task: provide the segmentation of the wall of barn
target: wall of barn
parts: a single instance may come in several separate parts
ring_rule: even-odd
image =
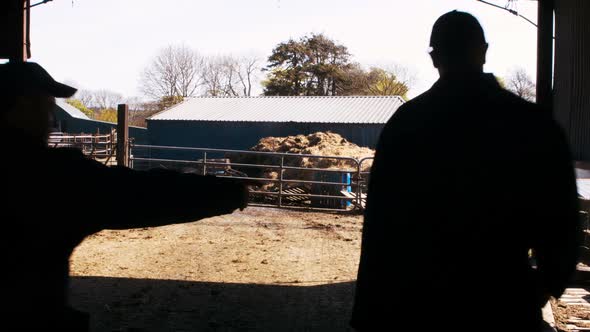
[[[340,134],[348,140],[358,145],[372,148],[376,146],[383,124],[343,124],[309,123],[244,122],[222,122],[192,121],[148,120],[148,126],[149,138],[152,145],[229,149],[246,150],[257,144],[261,138],[272,136],[286,136],[302,134],[309,134],[320,131],[329,131]],[[189,153],[185,156],[193,156],[194,154]]]
[[[61,132],[71,134],[109,134],[112,128],[116,129],[117,125],[118,124],[109,122],[75,118],[70,116],[67,112],[58,110],[56,113],[56,119],[58,123],[59,129]],[[137,144],[149,144],[147,128],[135,127],[129,127],[129,136],[134,139]]]

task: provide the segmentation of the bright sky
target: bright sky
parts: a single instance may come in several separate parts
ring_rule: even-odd
[[[265,60],[276,44],[311,33],[323,33],[347,47],[355,60],[365,65],[389,65],[395,63],[409,67],[416,75],[417,81],[409,95],[414,96],[429,88],[438,77],[427,53],[428,43],[432,25],[439,16],[454,9],[470,12],[480,20],[490,45],[485,70],[504,77],[515,66],[524,67],[534,80],[536,61],[536,29],[529,23],[504,11],[473,0],[72,0],[56,0],[32,9],[31,22],[32,61],[40,62],[57,80],[73,82],[80,88],[112,90],[128,97],[141,95],[138,89],[138,79],[143,69],[162,47],[172,44],[183,43],[205,55],[228,54],[256,54]],[[521,14],[536,22],[536,1],[522,0],[516,2]],[[504,6],[508,0],[488,0]]]

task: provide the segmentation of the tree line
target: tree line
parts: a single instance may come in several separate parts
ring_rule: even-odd
[[[269,96],[340,96],[363,95],[397,95],[407,99],[407,93],[411,86],[412,78],[408,70],[398,66],[391,68],[384,68],[372,67],[366,70],[358,62],[353,62],[352,57],[346,46],[341,45],[321,34],[314,34],[295,40],[291,39],[276,46],[269,57],[267,66],[263,70],[268,73],[262,84],[264,88],[264,95]]]
[[[144,126],[146,118],[181,101],[185,98],[198,96],[217,97],[247,97],[252,96],[262,90],[263,96],[389,96],[396,95],[406,99],[416,77],[404,66],[394,65],[384,68],[375,66],[366,68],[354,60],[347,47],[329,38],[323,34],[311,34],[298,38],[282,42],[274,47],[264,66],[264,61],[256,56],[242,56],[226,55],[204,56],[185,45],[170,45],[160,50],[144,69],[139,78],[139,89],[149,101],[144,101],[140,98],[125,98],[116,92],[105,90],[93,91],[81,90],[68,102],[93,118],[106,121],[116,121],[116,104],[125,102],[130,105],[132,125]],[[506,77],[501,80],[504,86],[525,99],[534,100],[534,84],[526,72],[520,68],[516,68]]]
[[[155,100],[172,100],[194,96],[235,97],[251,96],[256,87],[262,87],[262,96],[332,96],[363,95],[399,95],[405,98],[411,83],[409,72],[401,67],[389,69],[373,67],[365,69],[358,63],[352,61],[352,56],[344,45],[339,44],[322,34],[313,34],[296,40],[291,39],[276,46],[267,60],[267,64],[263,68],[261,59],[254,57],[245,57],[225,56],[203,57],[197,52],[183,45],[177,46],[169,46],[161,51],[144,70],[140,79],[140,89],[147,96]],[[403,77],[399,76],[398,72],[402,73]]]

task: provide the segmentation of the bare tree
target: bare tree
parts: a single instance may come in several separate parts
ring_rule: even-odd
[[[510,72],[505,80],[508,89],[520,97],[533,102],[536,100],[536,86],[533,82],[531,78],[523,68],[517,67]]]
[[[176,76],[177,80],[176,86],[178,95],[182,97],[189,97],[194,95],[198,87],[202,85],[202,69],[204,66],[204,59],[195,52],[184,46],[176,48],[175,57],[177,72]]]
[[[143,122],[141,121],[136,120],[141,117],[141,115],[143,112],[143,106],[144,102],[138,97],[129,97],[123,102],[128,105],[129,113],[129,123],[132,125],[137,126],[139,122]]]
[[[130,97],[125,100],[125,102],[129,107],[129,124],[133,126],[146,127],[146,119],[154,114],[158,112],[162,109],[158,102],[147,102],[138,97]]]
[[[204,84],[205,88],[204,93],[205,96],[221,97],[233,97],[240,96],[239,89],[237,88],[239,79],[237,62],[232,56],[214,56],[208,58],[203,75]]]
[[[202,74],[205,63],[203,58],[196,52],[186,46],[182,45],[176,46],[170,45],[162,50],[144,70],[140,79],[140,89],[145,95],[155,99],[160,100],[165,97],[189,97],[195,95],[196,91],[202,84]]]
[[[412,71],[405,67],[400,65],[389,65],[384,68],[378,67],[370,67],[367,71],[359,63],[352,63],[342,74],[341,83],[338,90],[336,91],[337,95],[364,95],[387,96],[399,96],[407,100],[407,93],[413,85],[415,81],[415,76]]]
[[[140,88],[144,94],[155,99],[159,99],[165,96],[174,96],[176,93],[176,72],[174,62],[174,54],[173,47],[171,46],[161,50],[159,54],[148,67],[145,68],[140,80]]]
[[[124,101],[124,103],[128,105],[130,112],[136,111],[140,111],[142,110],[145,103],[140,97],[132,96],[134,97],[127,97]]]
[[[252,96],[252,88],[255,84],[259,84],[260,80],[260,75],[262,68],[261,64],[262,60],[255,56],[244,56],[237,59],[234,63],[234,69],[237,75],[237,81],[242,91],[242,96]]]
[[[212,57],[207,59],[205,67],[202,74],[204,85],[204,96],[220,97],[224,97],[227,89],[225,85],[224,78],[226,77],[227,65],[224,58],[220,57]]]
[[[98,90],[93,93],[94,105],[95,106],[102,110],[109,109],[116,109],[117,105],[123,102],[125,98],[121,94],[108,90]]]
[[[205,58],[184,45],[176,46],[171,45],[161,50],[149,66],[145,68],[140,78],[140,89],[146,96],[159,101],[179,97],[189,97],[197,95],[226,97],[231,96],[251,96],[255,85],[259,83],[260,64],[261,60],[254,56],[235,57],[230,55],[219,55]]]
[[[77,91],[77,92],[74,96],[74,98],[80,100],[84,106],[89,107],[93,106],[94,102],[94,94],[93,92],[89,90],[82,89]]]
[[[259,82],[259,74],[261,70],[260,64],[261,60],[256,57],[236,57],[229,55],[224,56],[214,56],[207,59],[205,69],[203,73],[203,79],[205,87],[204,95],[209,96],[218,96],[229,97],[248,96],[252,95],[253,86]]]
[[[76,81],[72,80],[65,80],[64,83],[70,86],[75,87],[77,88],[77,92],[69,99],[75,99],[80,101],[83,105],[87,107],[91,107],[92,105],[94,96],[92,91],[80,88],[79,89],[80,86]]]
[[[394,63],[389,65],[385,66],[385,70],[395,76],[398,82],[404,84],[408,89],[408,90],[412,89],[415,85],[417,81],[417,76],[416,72],[412,69],[402,64]]]

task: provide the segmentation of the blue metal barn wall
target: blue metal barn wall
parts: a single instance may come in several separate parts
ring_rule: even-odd
[[[320,131],[330,131],[340,134],[348,140],[358,145],[374,148],[377,143],[380,133],[384,125],[380,124],[348,124],[302,123],[238,122],[217,122],[148,120],[148,128],[150,143],[156,145],[192,147],[246,150],[256,145],[261,138],[272,136],[285,136],[303,134],[308,134]],[[163,154],[167,157],[182,157],[182,155],[170,156]]]
[[[110,133],[112,128],[116,128],[117,124],[108,122],[74,118],[67,115],[59,114],[63,112],[59,112],[55,115],[61,126],[61,131],[70,134],[96,134],[97,132],[101,134],[106,134]],[[147,128],[135,127],[129,127],[129,136],[134,139],[136,143],[143,144],[149,144]]]

